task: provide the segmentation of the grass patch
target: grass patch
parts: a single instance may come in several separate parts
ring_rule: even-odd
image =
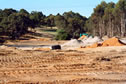
[[[40,28],[36,30],[38,30],[38,31],[50,34],[56,35],[57,33],[57,29],[50,29],[46,28],[48,29],[44,28]]]

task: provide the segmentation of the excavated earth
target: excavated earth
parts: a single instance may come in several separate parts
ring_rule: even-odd
[[[71,50],[59,50],[51,51],[53,50],[43,51],[39,50],[34,51],[30,50],[21,50],[13,48],[4,47],[0,47],[0,84],[126,84],[126,49],[125,45],[120,47],[106,47],[89,49]]]

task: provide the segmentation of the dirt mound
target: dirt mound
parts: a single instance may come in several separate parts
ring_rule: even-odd
[[[62,49],[74,49],[80,47],[83,43],[81,40],[73,39],[67,42],[62,45],[61,44]]]
[[[69,50],[70,49],[71,50],[82,47],[83,48],[87,47],[85,46],[90,46],[94,44],[95,43],[103,41],[98,37],[97,36],[93,37],[92,36],[88,37],[83,35],[82,37],[85,37],[81,40],[73,39],[69,41],[62,45],[61,44],[62,49],[66,49]]]
[[[94,48],[98,47],[98,43],[94,43],[93,45],[85,47],[88,48]]]
[[[107,40],[105,40],[102,44],[102,46],[123,46],[125,44],[120,43],[118,38],[114,37],[112,38],[111,38]]]
[[[105,42],[99,43],[94,43],[93,45],[85,47],[88,48],[93,48],[100,47],[113,46],[121,46],[125,45],[121,43],[118,38],[114,37],[112,38],[111,38],[107,40],[103,41]]]
[[[98,37],[96,36],[94,37],[90,36],[89,38],[85,38],[81,41],[83,41],[83,46],[82,47],[90,46],[94,44],[95,43],[103,41]]]
[[[109,39],[109,37],[107,36],[103,36],[102,39],[104,41]]]
[[[82,40],[87,36],[84,35],[82,36],[77,40]]]

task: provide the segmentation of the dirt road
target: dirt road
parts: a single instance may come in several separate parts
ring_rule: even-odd
[[[111,50],[108,46],[108,50],[98,49],[87,50],[79,51],[65,51],[61,50],[53,51],[25,51],[12,48],[1,47],[0,50],[0,83],[2,84],[6,83],[7,84],[32,84],[30,83],[39,84],[125,84],[126,82],[126,47],[120,48],[122,47],[111,48]]]

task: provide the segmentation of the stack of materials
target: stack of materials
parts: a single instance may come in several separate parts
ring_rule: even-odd
[[[111,38],[102,42],[103,43],[94,43],[93,45],[85,47],[88,48],[93,48],[100,47],[113,46],[121,46],[126,45],[124,43],[120,42],[120,40],[118,38],[114,37],[112,38]]]
[[[89,46],[97,42],[100,42],[102,40],[100,38],[96,36],[94,37],[91,36],[89,37],[83,35],[82,37],[85,37],[82,39],[81,37],[82,40],[73,39],[66,43],[62,45],[61,46],[62,49],[69,50],[73,50],[77,48]]]
[[[62,49],[71,50],[73,50],[77,48],[94,48],[99,47],[114,46],[121,46],[126,45],[126,39],[119,40],[119,39],[115,37],[111,38],[106,37],[105,36],[103,40],[101,39],[97,36],[94,37],[90,36],[91,37],[85,36],[83,34],[83,36],[78,39],[80,40],[74,39],[73,39],[66,43],[62,45],[61,46]]]

